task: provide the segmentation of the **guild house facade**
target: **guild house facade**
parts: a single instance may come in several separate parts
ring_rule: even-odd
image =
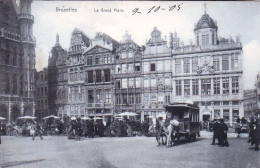
[[[67,72],[68,80],[64,80],[63,86],[66,99],[64,106],[58,113],[61,116],[65,114],[72,116],[111,116],[121,112],[135,112],[139,114],[142,121],[148,119],[150,116],[165,117],[165,105],[174,102],[190,101],[200,106],[200,120],[203,121],[219,118],[224,118],[226,122],[232,124],[238,116],[244,116],[243,101],[243,74],[242,45],[238,35],[236,39],[228,38],[221,38],[218,34],[218,27],[216,22],[205,12],[194,27],[194,42],[191,41],[189,45],[185,45],[181,41],[176,32],[170,34],[168,43],[162,36],[160,31],[156,27],[152,30],[150,38],[143,47],[138,46],[127,32],[122,41],[118,42],[106,34],[102,33],[97,33],[94,39],[90,39],[86,34],[76,28],[72,34],[71,45],[67,54],[65,51],[63,57],[66,61],[66,65],[63,66],[63,73]]]
[[[33,35],[33,28],[34,18],[31,12],[31,6],[32,0],[21,0],[18,2],[11,0],[1,0],[0,3],[0,73],[0,116],[8,119],[14,121],[18,117],[25,115],[35,115],[35,103],[34,99],[35,93],[35,76],[34,78],[35,70],[35,39]]]

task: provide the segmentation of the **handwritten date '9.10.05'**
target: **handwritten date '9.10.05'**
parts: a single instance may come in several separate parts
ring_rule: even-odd
[[[159,12],[157,11],[175,11],[173,10],[178,11],[180,10],[182,5],[184,4],[182,2],[181,4],[169,6],[170,7],[166,8],[159,6],[154,6],[150,8],[147,10],[147,14]],[[138,14],[142,14],[142,12],[139,8],[135,8],[134,10],[133,8],[132,15]]]

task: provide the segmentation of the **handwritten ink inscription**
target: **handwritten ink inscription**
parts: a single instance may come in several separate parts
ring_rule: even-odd
[[[158,6],[154,6],[150,8],[146,11],[147,13],[147,14],[159,12],[157,11],[179,11],[181,8],[183,4],[182,2],[181,4],[173,5],[166,8],[167,7]],[[132,15],[138,14],[142,14],[142,12],[140,8],[135,8],[134,10],[133,8]]]

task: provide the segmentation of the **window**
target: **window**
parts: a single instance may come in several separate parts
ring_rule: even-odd
[[[105,92],[105,103],[106,103],[110,104],[111,102],[111,91],[108,89],[106,89]]]
[[[96,70],[96,82],[101,82],[102,81],[102,77],[101,70]]]
[[[165,71],[171,71],[171,60],[165,60],[164,63],[164,67]]]
[[[202,35],[202,45],[205,46],[203,45],[208,45],[209,43],[209,34],[205,34],[207,35]]]
[[[88,71],[88,83],[93,83],[93,71]]]
[[[215,41],[215,35],[216,34],[212,33],[212,45],[214,45]]]
[[[184,58],[184,73],[190,73],[190,59],[188,58]]]
[[[133,94],[129,94],[129,98],[128,96],[129,100],[128,98],[128,104],[132,104],[130,105],[134,104],[134,95]]]
[[[156,104],[157,100],[157,98],[156,93],[151,93],[151,104]]]
[[[223,116],[224,122],[229,122],[229,110],[223,110]]]
[[[104,73],[105,82],[110,82],[110,69],[106,69],[105,68]]]
[[[176,95],[180,96],[181,94],[182,96],[182,84],[181,80],[176,80]]]
[[[147,87],[145,88],[150,87],[149,79],[144,79],[144,87]]]
[[[153,72],[157,69],[156,68],[155,63],[151,63],[150,66],[150,71]]]
[[[93,56],[88,56],[87,59],[87,65],[92,65],[93,63],[93,59],[92,61]]]
[[[163,93],[158,93],[158,104],[163,104],[164,100],[164,96]]]
[[[237,70],[238,68],[238,55],[236,54],[231,54],[231,69],[233,70]]]
[[[192,72],[195,73],[197,72],[198,66],[198,57],[194,57],[193,59],[192,57]]]
[[[121,69],[120,65],[116,65],[116,72],[117,74],[121,73]]]
[[[214,119],[220,118],[220,110],[214,110]]]
[[[232,77],[232,93],[235,94],[239,92],[239,77]]]
[[[127,95],[126,94],[122,94],[122,96],[123,104],[127,104]]]
[[[133,51],[129,51],[128,56],[130,58],[132,58],[134,54]]]
[[[135,67],[135,71],[140,72],[141,70],[140,65],[136,65]]]
[[[175,70],[176,74],[178,74],[182,73],[181,63],[181,59],[176,59],[175,62]]]
[[[139,77],[135,79],[136,84],[136,88],[140,88],[141,86],[141,78]]]
[[[166,86],[171,86],[171,78],[167,77],[166,79],[165,77],[164,84]]]
[[[229,94],[229,77],[225,77],[221,80],[223,80],[222,84],[223,82],[223,94]]]
[[[128,73],[133,73],[134,71],[134,64],[129,64],[128,67]]]
[[[141,103],[141,97],[139,93],[138,92],[135,96],[136,101],[135,99],[136,102],[134,103],[139,104]]]
[[[122,59],[126,58],[126,52],[122,52],[121,57]]]
[[[220,94],[220,78],[214,78],[214,94]]]
[[[193,89],[192,87],[193,91],[193,95],[198,95],[199,91],[198,84],[198,79],[193,79],[192,81],[192,85]]]
[[[134,86],[134,78],[129,78],[129,88],[133,88]]]
[[[197,46],[201,45],[199,43],[199,36],[197,36]]]
[[[229,105],[229,101],[223,101],[223,105]]]
[[[144,96],[144,103],[146,104],[150,104],[150,94],[149,93],[145,93]]]
[[[127,73],[127,64],[122,64],[122,73]]]
[[[224,55],[222,58],[222,70],[229,70],[229,56],[228,55]]]
[[[109,54],[105,54],[107,55],[104,55],[104,63],[107,64],[111,62],[110,59]]]
[[[184,82],[184,95],[186,96],[190,95],[190,80],[189,79],[185,79]]]
[[[218,56],[214,56],[213,59],[213,66],[215,71],[219,71],[220,69],[220,57]]]
[[[79,91],[79,87],[77,86],[75,86],[75,95],[74,99],[77,100],[78,100]]]
[[[120,80],[117,80],[116,83],[116,87],[117,89],[121,88],[121,84]]]
[[[95,64],[97,65],[101,63],[100,59],[100,55],[96,55],[98,56],[95,56]]]
[[[239,114],[239,110],[232,110],[233,114],[233,119],[232,117],[233,121],[233,122],[237,122],[236,121],[238,118]]]
[[[116,94],[118,95],[115,95],[115,100],[117,105],[120,104],[121,104],[121,100],[120,95]]]
[[[96,103],[101,103],[102,101],[102,90],[101,89],[97,89],[96,92]]]
[[[144,68],[143,66],[144,70],[145,73],[149,72],[149,67],[150,69],[149,64],[149,62],[144,62]]]
[[[165,103],[168,104],[169,104],[171,100],[171,95],[170,97],[171,93],[172,92],[166,92],[165,95]]]
[[[122,88],[125,88],[123,89],[128,88],[127,83],[127,79],[122,79]]]
[[[151,87],[156,87],[156,80],[157,79],[153,78],[151,80]]]
[[[204,95],[210,95],[211,93],[211,79],[202,79],[201,82],[201,94]]]
[[[163,71],[164,65],[163,66],[163,61],[158,61],[157,64],[157,71]],[[155,70],[154,69],[154,71],[155,71]]]

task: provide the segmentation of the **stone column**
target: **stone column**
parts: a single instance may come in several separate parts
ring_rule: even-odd
[[[230,114],[229,121],[231,127],[232,125],[233,115],[232,108],[231,106],[229,109],[229,116]]]
[[[215,79],[211,78],[211,94],[213,97],[214,93],[214,80]]]
[[[200,97],[201,95],[201,79],[199,79],[198,82],[199,94]]]
[[[8,98],[8,121],[11,121],[11,101],[10,103],[11,99],[10,101],[10,95]]]

